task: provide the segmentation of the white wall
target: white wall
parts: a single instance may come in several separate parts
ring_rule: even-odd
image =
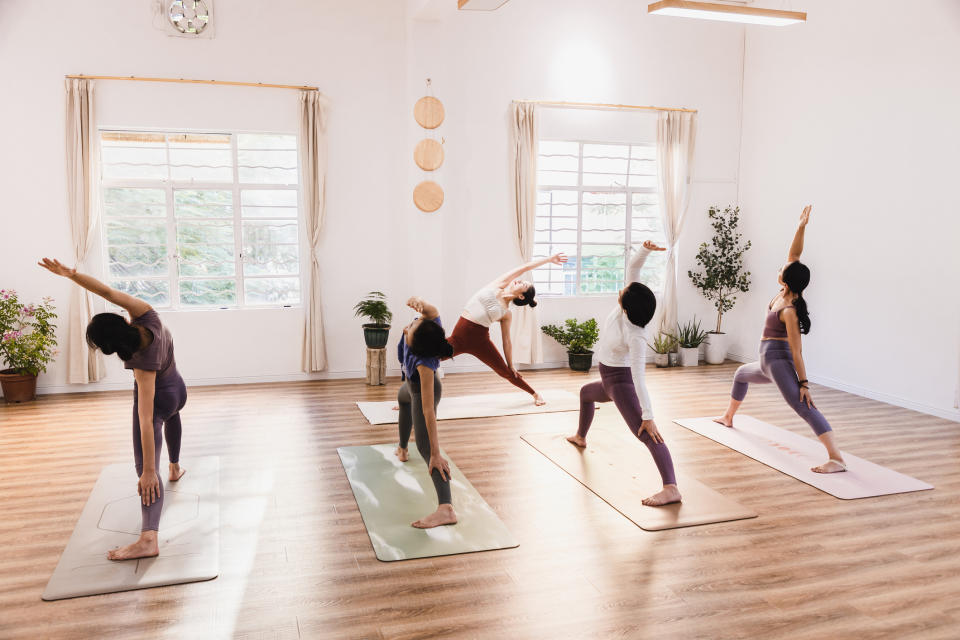
[[[5,0],[0,3],[0,73],[5,79],[4,99],[0,101],[0,127],[5,146],[0,158],[3,201],[0,231],[0,287],[17,289],[26,300],[52,294],[65,315],[69,284],[33,266],[40,255],[54,255],[72,262],[64,183],[63,75],[72,74],[160,76],[317,85],[331,99],[326,234],[322,245],[323,295],[330,372],[316,376],[359,375],[363,365],[363,338],[350,307],[368,290],[379,287],[393,294],[405,277],[395,234],[402,228],[406,187],[402,169],[410,158],[406,148],[404,5],[394,0],[286,0],[269,3],[246,0],[217,1],[215,38],[194,40],[172,37],[154,28],[149,0],[113,1],[94,11],[86,4],[48,0]],[[299,379],[303,317],[301,308],[248,311],[201,311],[163,314],[176,338],[178,362],[189,383]],[[100,125],[297,131],[297,94],[293,91],[137,83],[99,82],[97,102]],[[41,391],[82,390],[77,385],[66,385],[62,356],[40,380]],[[85,389],[128,387],[129,377],[114,359],[108,380]]]
[[[645,4],[631,1],[514,0],[493,13],[472,13],[432,7],[433,21],[416,21],[411,25],[410,104],[424,92],[424,78],[431,77],[435,94],[445,103],[447,119],[439,131],[445,138],[446,162],[439,180],[446,191],[446,203],[436,215],[442,222],[441,246],[437,251],[444,271],[439,290],[423,292],[440,300],[445,322],[454,322],[465,299],[477,288],[521,261],[515,242],[509,169],[508,112],[512,99],[541,99],[690,107],[700,109],[695,178],[688,222],[681,240],[680,265],[684,275],[699,242],[707,236],[706,211],[709,205],[733,203],[736,196],[739,91],[743,30],[739,26],[648,17]],[[611,297],[540,300],[541,322],[556,322],[571,316],[602,318],[615,300]],[[681,319],[694,313],[709,320],[713,313],[683,275],[680,287]],[[634,116],[646,124],[623,130],[626,137],[644,129],[655,137],[655,115],[643,112]],[[566,361],[565,351],[545,336],[545,359],[559,364]],[[450,369],[472,368],[475,360],[464,355]],[[408,148],[424,135],[414,127]]]
[[[956,407],[960,337],[960,302],[955,281],[960,272],[960,210],[955,189],[960,147],[960,129],[955,122],[960,111],[960,3],[948,0],[849,2],[805,0],[808,24],[784,29],[747,29],[741,193],[746,234],[755,242],[748,261],[754,275],[754,293],[738,311],[737,349],[753,356],[766,302],[776,293],[775,273],[784,260],[798,214],[805,203],[815,204],[803,259],[812,269],[812,281],[807,295],[813,321],[811,334],[804,339],[804,354],[811,380],[958,420]]]

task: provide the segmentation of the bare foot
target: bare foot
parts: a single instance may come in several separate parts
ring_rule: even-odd
[[[825,474],[843,472],[847,471],[845,464],[841,461],[830,459],[825,463],[810,469],[814,472]]]
[[[395,411],[399,411],[399,406],[397,405],[395,405],[391,407],[391,410]]]
[[[398,446],[395,452],[396,457],[402,462],[406,462],[408,459],[408,454],[407,449]]]
[[[661,506],[681,501],[681,495],[676,485],[665,485],[661,491],[646,498],[641,503],[647,506]]]
[[[712,421],[720,424],[727,427],[733,427],[733,418],[725,415],[724,416],[714,417]]]
[[[543,398],[539,393],[535,393],[534,398],[535,406],[542,406],[546,404],[546,402]]]
[[[182,478],[186,471],[186,470],[179,465],[179,463],[169,463],[169,482],[175,482]]]
[[[585,438],[575,434],[575,435],[567,437],[566,440],[571,443],[580,448],[586,448],[586,442]]]
[[[433,514],[412,523],[412,527],[424,529],[445,525],[457,524],[457,517],[451,504],[441,504]]]
[[[157,556],[159,552],[157,538],[157,532],[153,531],[148,531],[142,533],[139,539],[135,542],[126,546],[109,550],[107,554],[108,559],[116,561],[134,559]]]

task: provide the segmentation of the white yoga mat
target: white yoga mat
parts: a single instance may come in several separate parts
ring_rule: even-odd
[[[427,529],[413,528],[411,523],[433,512],[437,507],[436,492],[425,463],[414,445],[409,447],[409,460],[401,463],[394,454],[397,445],[393,443],[368,446],[339,447],[338,451],[377,557],[381,562],[457,554],[515,547],[519,544],[493,510],[464,476],[449,457],[443,454],[450,466],[452,503],[457,514],[458,523]]]
[[[554,389],[541,392],[547,404],[539,406],[535,405],[531,396],[524,392],[446,397],[442,397],[437,410],[437,418],[441,420],[557,412],[579,410],[579,397],[565,390]],[[396,400],[378,402],[356,402],[357,406],[371,424],[389,424],[398,422],[398,411],[393,409],[397,404]]]
[[[136,492],[137,477],[132,462],[110,465],[103,470],[95,485],[56,568],[42,596],[45,601],[207,580],[217,577],[219,570],[219,457],[204,457],[183,461],[187,472],[179,482],[174,483],[164,480],[165,496],[159,531],[159,557],[112,562],[106,556],[108,550],[131,543],[138,538],[141,527],[140,499]]]
[[[726,427],[706,417],[677,419],[676,423],[825,492],[842,499],[854,499],[933,489],[932,485],[860,458],[846,452],[842,452],[848,471],[829,474],[814,473],[810,468],[827,461],[826,450],[813,434],[807,437],[766,423],[746,415],[736,414],[733,428]]]

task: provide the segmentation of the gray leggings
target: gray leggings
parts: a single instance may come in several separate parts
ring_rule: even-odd
[[[792,352],[787,342],[778,340],[765,340],[760,343],[760,361],[740,366],[735,375],[731,395],[734,400],[741,401],[745,398],[749,383],[767,383],[774,382],[789,405],[813,430],[818,436],[831,431],[831,427],[823,415],[815,408],[810,407],[800,400],[800,386],[793,360]]]
[[[419,380],[415,382],[407,379],[401,387],[398,393],[399,415],[399,447],[406,449],[408,445],[412,428],[416,431],[415,436],[417,448],[426,463],[429,464],[431,449],[431,445],[423,411]],[[431,476],[438,498],[438,504],[452,504],[449,480],[444,480],[439,470],[434,469]],[[441,398],[442,388],[439,378],[434,376],[434,412]]]

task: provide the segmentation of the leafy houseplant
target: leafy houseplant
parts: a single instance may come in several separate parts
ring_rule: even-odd
[[[356,317],[366,318],[371,321],[363,325],[365,342],[368,348],[384,348],[388,340],[390,325],[392,318],[392,313],[387,306],[385,293],[377,291],[370,291],[366,298],[355,305],[354,309]]]
[[[697,366],[698,362],[699,346],[708,339],[708,332],[702,330],[699,321],[694,318],[683,325],[678,324],[677,329],[676,338],[680,348],[680,356],[681,366]]]
[[[46,297],[40,305],[21,303],[14,290],[0,290],[0,358],[10,368],[0,371],[0,382],[6,402],[21,402],[31,400],[35,397],[37,376],[46,370],[47,366],[57,354],[55,333],[56,327],[52,322],[56,317],[52,298]]]
[[[736,292],[748,292],[750,283],[750,271],[744,271],[743,254],[752,247],[750,241],[744,242],[738,230],[739,216],[739,207],[728,207],[721,211],[718,207],[710,207],[708,213],[714,232],[710,245],[702,243],[696,256],[696,260],[702,271],[688,271],[688,275],[694,284],[708,300],[712,301],[718,313],[716,329],[710,332],[711,336],[707,351],[707,361],[712,364],[722,363],[726,356],[726,340],[721,329],[722,315],[733,308],[736,302]]]
[[[541,327],[542,331],[568,350],[568,362],[571,369],[575,371],[589,371],[592,365],[592,348],[599,338],[599,332],[597,322],[593,317],[579,324],[575,318],[565,319],[564,327],[553,325],[546,325]]]
[[[659,332],[650,348],[656,353],[654,360],[657,367],[662,368],[669,366],[669,354],[677,347],[677,338],[672,334],[665,332]]]

